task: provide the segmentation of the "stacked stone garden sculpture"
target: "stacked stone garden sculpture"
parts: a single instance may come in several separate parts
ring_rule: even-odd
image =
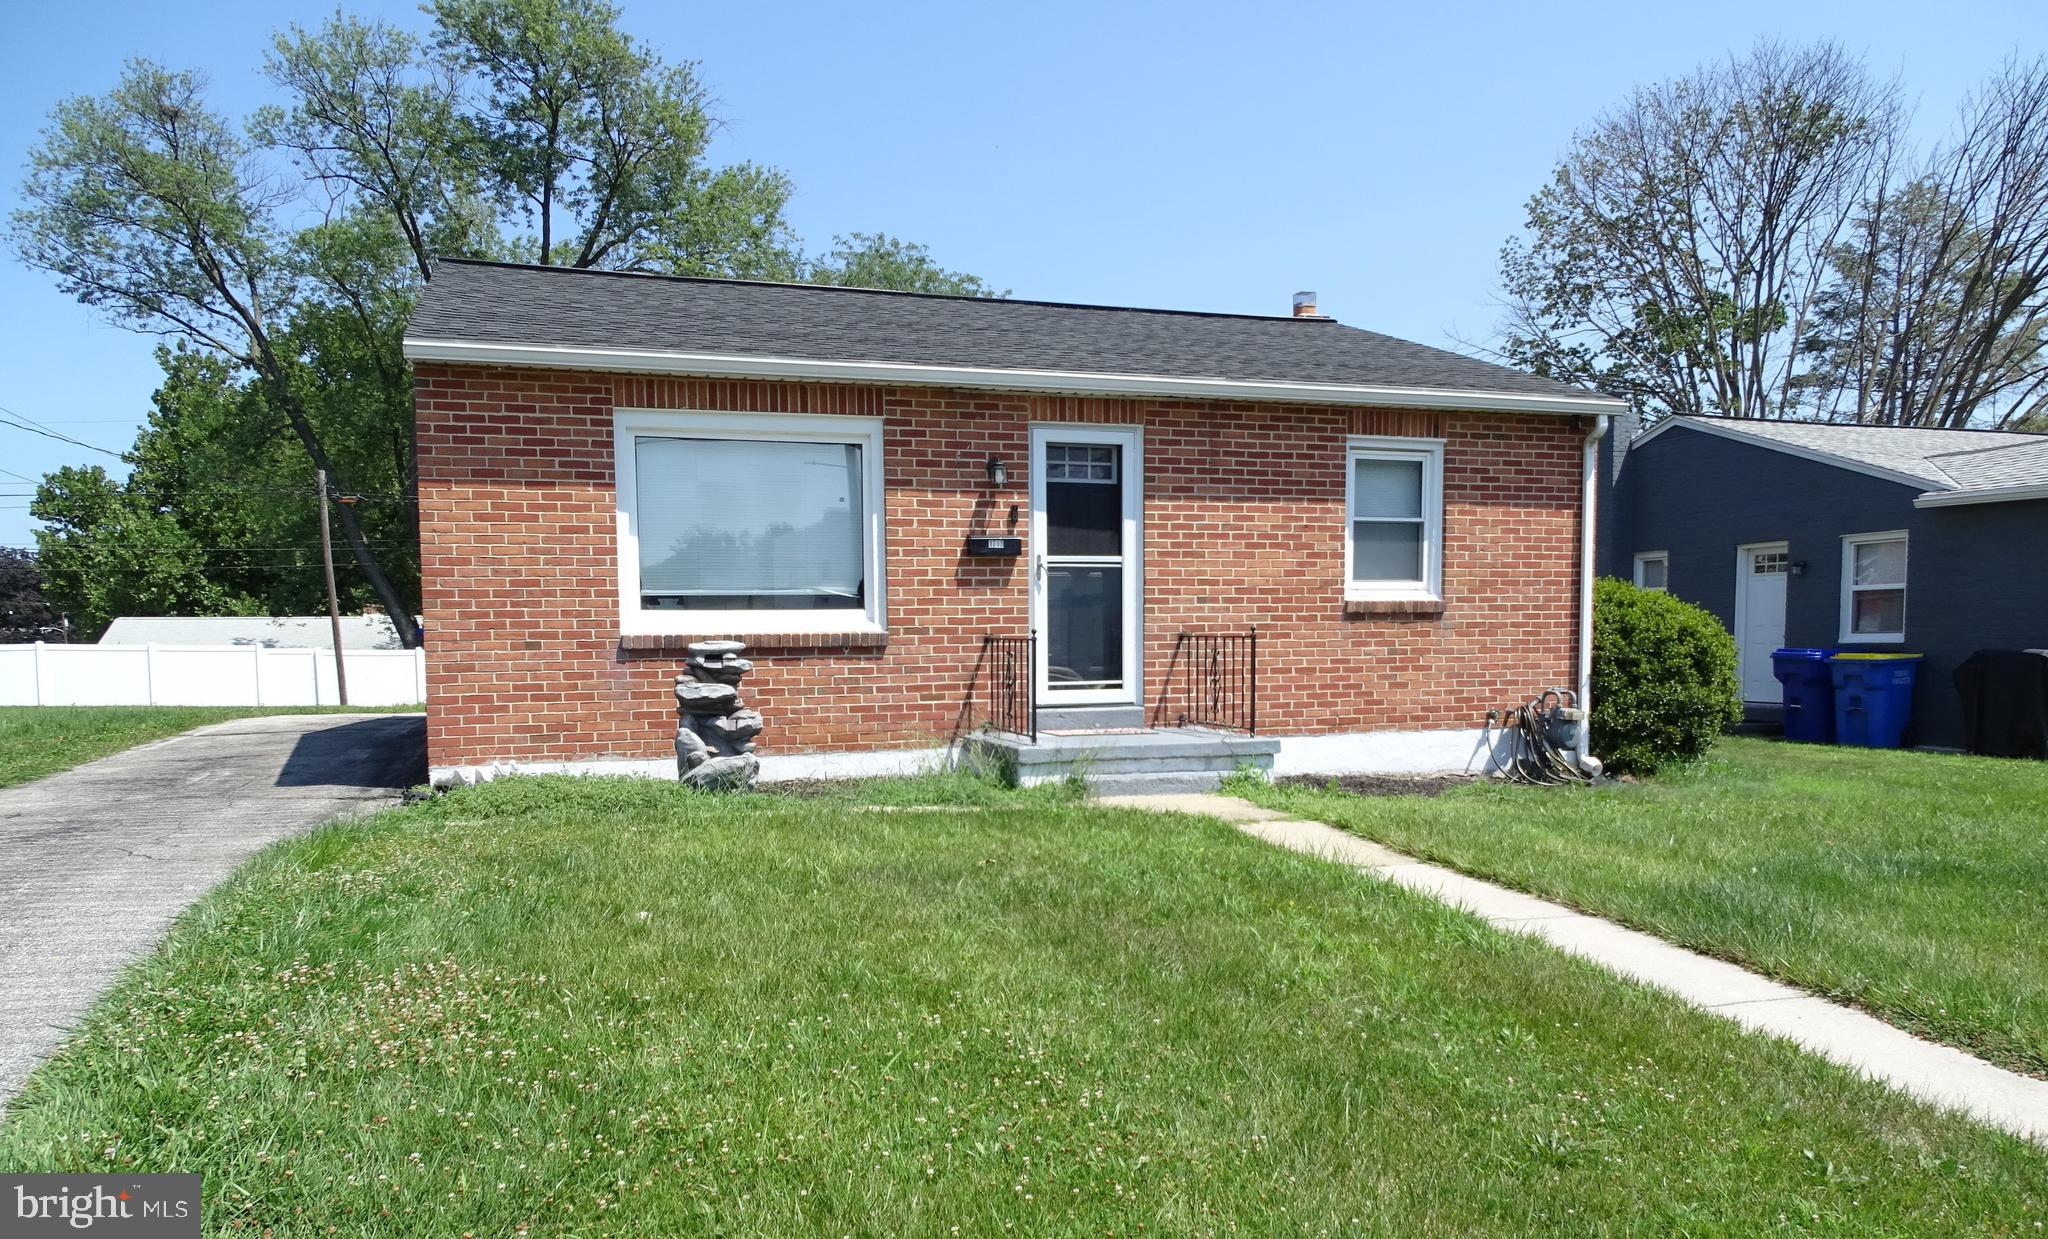
[[[680,721],[674,742],[681,782],[704,789],[727,790],[751,787],[759,773],[759,762],[753,751],[763,720],[758,711],[740,706],[738,688],[741,679],[755,664],[740,656],[746,647],[737,641],[705,641],[688,644],[685,670],[674,683]]]

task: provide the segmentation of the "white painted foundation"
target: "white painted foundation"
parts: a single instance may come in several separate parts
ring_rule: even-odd
[[[763,783],[820,778],[850,778],[916,774],[947,767],[953,759],[948,748],[921,748],[762,755],[759,779]],[[508,774],[552,774],[644,777],[673,780],[677,777],[675,758],[649,758],[641,759],[598,759],[552,762],[503,762],[490,764],[432,768],[429,781],[436,787],[472,785]]]
[[[1430,731],[1385,731],[1280,737],[1281,745],[1273,766],[1274,775],[1323,774],[1483,774],[1493,772],[1484,728]],[[1496,735],[1495,751],[1505,759],[1509,752],[1510,739]]]
[[[1384,731],[1279,737],[1280,748],[1274,760],[1273,774],[1397,774],[1490,773],[1489,756],[1482,728],[1434,731]],[[916,774],[947,767],[954,761],[954,751],[942,747],[762,755],[760,779],[765,783],[804,779],[852,778]],[[676,773],[672,757],[544,762],[510,762],[434,768],[430,775],[434,787],[470,785],[511,774],[556,774],[634,776],[674,780]],[[1497,738],[1496,751],[1506,755],[1508,740]]]

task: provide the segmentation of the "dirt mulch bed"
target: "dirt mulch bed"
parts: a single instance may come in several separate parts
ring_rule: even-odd
[[[1458,775],[1413,776],[1356,774],[1352,775],[1303,775],[1287,776],[1276,780],[1276,786],[1320,790],[1331,788],[1351,794],[1366,796],[1437,796],[1448,790],[1477,781],[1476,776]]]

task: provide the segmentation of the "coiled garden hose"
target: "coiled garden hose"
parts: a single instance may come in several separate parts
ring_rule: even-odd
[[[1513,782],[1547,786],[1593,783],[1598,775],[1581,767],[1574,754],[1578,731],[1588,725],[1583,712],[1578,709],[1576,695],[1567,689],[1549,689],[1514,708],[1488,710],[1483,737],[1491,767]],[[1504,744],[1509,753],[1504,759],[1500,750]]]

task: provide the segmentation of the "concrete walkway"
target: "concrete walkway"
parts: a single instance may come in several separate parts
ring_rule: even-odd
[[[1347,865],[1469,911],[1497,928],[1538,938],[1758,1032],[1778,1036],[1928,1103],[1957,1111],[2022,1137],[2048,1145],[2048,1082],[1999,1068],[1958,1050],[1924,1040],[1872,1016],[1618,924],[1410,857],[1323,823],[1295,820],[1231,796],[1191,795],[1106,797],[1103,804],[1200,814],[1221,819],[1273,844]]]
[[[425,782],[424,717],[417,715],[322,715],[254,718],[219,724],[148,744],[21,786],[0,790],[0,1052],[0,1108],[125,965],[153,949],[178,914],[257,849],[341,814],[396,802],[404,788]]]

